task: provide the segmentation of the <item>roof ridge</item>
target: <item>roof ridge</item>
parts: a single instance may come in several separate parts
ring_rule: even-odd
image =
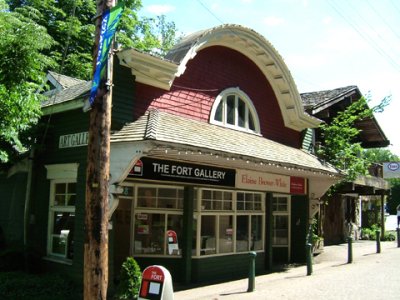
[[[149,109],[148,114],[148,121],[146,127],[144,139],[151,139],[155,140],[157,139],[158,123],[159,125],[160,116],[159,111],[156,109]]]

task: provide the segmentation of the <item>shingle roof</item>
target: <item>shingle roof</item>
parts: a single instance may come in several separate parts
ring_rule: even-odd
[[[61,103],[67,101],[77,99],[77,98],[87,96],[91,88],[91,82],[89,81],[86,82],[84,81],[80,83],[73,86],[60,91],[42,102],[42,108],[53,105]]]
[[[48,74],[59,84],[60,84],[63,89],[68,88],[75,85],[86,82],[83,80],[82,80],[68,76],[51,71],[49,71]]]
[[[333,101],[336,99],[349,94],[350,93],[358,90],[358,86],[350,85],[352,86],[348,86],[334,89],[330,90],[317,91],[313,92],[303,93],[300,94],[305,109],[310,109],[316,106]]]
[[[283,145],[260,136],[223,127],[191,119],[152,109],[136,121],[125,126],[119,131],[112,134],[111,139],[112,143],[150,140],[169,143],[179,146],[183,146],[196,147],[200,149],[226,153],[249,158],[254,158],[268,162],[273,162],[317,170],[334,174],[338,173],[336,169],[331,166],[324,164],[314,156],[302,150]]]

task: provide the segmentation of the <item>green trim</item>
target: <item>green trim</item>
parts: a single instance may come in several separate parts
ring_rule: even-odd
[[[182,261],[184,266],[183,273],[183,283],[191,283],[192,261],[192,251],[193,229],[193,223],[194,201],[194,188],[191,186],[186,186],[184,189],[184,198],[183,221],[183,233],[182,256]]]
[[[83,99],[79,99],[73,100],[60,103],[53,105],[47,106],[42,108],[42,111],[44,116],[53,114],[58,113],[64,112],[81,108],[83,108],[84,104],[84,103]]]
[[[273,194],[271,193],[266,193],[266,197],[265,212],[266,216],[265,220],[265,269],[267,270],[272,270],[273,258],[272,235],[273,222],[272,207]]]

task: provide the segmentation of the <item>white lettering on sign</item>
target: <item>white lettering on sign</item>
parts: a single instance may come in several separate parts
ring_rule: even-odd
[[[153,271],[152,270],[150,279],[153,280],[162,282],[163,280],[163,275],[161,274],[157,274],[157,272]]]
[[[189,177],[194,177],[202,179],[221,180],[225,180],[226,171],[221,171],[199,167],[195,168],[187,166],[176,165],[170,164],[157,163],[153,163],[153,172],[168,176]]]
[[[88,140],[89,136],[88,132],[82,132],[78,133],[71,134],[65,135],[63,135],[59,137],[59,147],[60,149],[64,148],[68,148],[84,146],[88,144]]]
[[[290,193],[290,176],[257,172],[241,170],[237,170],[236,181],[236,187],[254,190],[267,191]]]

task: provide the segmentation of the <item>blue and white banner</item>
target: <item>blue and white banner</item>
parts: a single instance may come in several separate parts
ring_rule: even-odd
[[[93,78],[91,92],[90,90],[89,105],[91,106],[95,100],[100,83],[101,79],[104,78],[104,74],[106,67],[111,43],[113,39],[114,35],[122,14],[124,8],[124,4],[122,3],[114,7],[105,11],[102,17],[101,30],[99,40],[99,45],[96,63],[96,67]]]

